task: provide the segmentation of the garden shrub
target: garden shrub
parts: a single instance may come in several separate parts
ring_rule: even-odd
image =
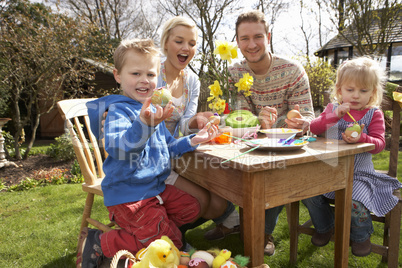
[[[327,62],[320,58],[317,58],[314,62],[309,59],[306,60],[303,66],[308,76],[310,85],[311,92],[313,103],[314,109],[323,109],[327,104],[329,100],[324,96],[329,96],[335,81],[336,75],[336,69]]]
[[[69,134],[64,134],[54,139],[55,143],[50,144],[49,148],[47,149],[46,154],[51,157],[55,158],[59,160],[71,160],[75,158],[75,154],[72,142],[71,141]]]

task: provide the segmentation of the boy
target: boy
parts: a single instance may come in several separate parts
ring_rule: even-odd
[[[105,233],[94,229],[85,229],[81,235],[77,257],[77,267],[98,267],[104,255],[109,258],[114,256],[117,251],[123,249],[135,253],[163,235],[167,235],[179,249],[182,245],[181,236],[178,226],[192,222],[198,218],[200,210],[200,206],[197,199],[171,185],[165,185],[165,180],[171,172],[171,157],[179,157],[184,153],[194,150],[198,144],[209,141],[216,136],[217,128],[208,124],[199,133],[177,139],[173,137],[167,129],[163,121],[172,113],[172,107],[170,103],[163,108],[159,106],[151,106],[151,97],[156,86],[160,63],[159,52],[150,39],[123,41],[116,50],[114,56],[115,68],[113,72],[116,80],[120,85],[123,95],[108,96],[89,103],[88,107],[92,130],[94,125],[100,125],[99,117],[92,116],[108,111],[104,126],[105,140],[105,148],[109,155],[104,163],[105,178],[102,182],[102,188],[104,195],[104,202],[108,209],[110,217],[122,228]]]

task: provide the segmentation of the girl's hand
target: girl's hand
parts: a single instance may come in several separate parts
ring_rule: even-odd
[[[297,129],[301,129],[303,130],[303,134],[307,132],[309,128],[310,123],[305,117],[301,116],[301,118],[297,118],[287,119],[286,117],[285,122],[287,123],[288,127],[288,128]],[[294,106],[295,111],[296,109],[298,112],[300,108],[298,104]]]
[[[365,125],[363,123],[361,126],[361,132],[357,135],[359,136],[355,137],[345,135],[345,133],[342,133],[342,139],[346,142],[351,144],[356,143],[360,140],[361,134],[363,131]]]
[[[207,123],[202,130],[201,130],[192,138],[191,139],[191,146],[193,146],[210,141],[211,140],[217,136],[218,132],[218,128],[216,125],[209,123]]]
[[[156,111],[155,113],[152,112],[150,106],[151,102],[151,98],[149,96],[144,102],[140,112],[140,120],[145,124],[149,126],[154,127],[163,121],[171,115],[174,109],[171,102],[169,102],[163,109],[160,105],[155,105]]]
[[[266,106],[262,108],[258,116],[259,121],[262,129],[270,129],[277,119],[277,112],[276,108]]]
[[[335,114],[339,117],[337,118],[341,118],[350,111],[350,103],[343,103],[341,104],[336,108],[334,112],[335,112]]]

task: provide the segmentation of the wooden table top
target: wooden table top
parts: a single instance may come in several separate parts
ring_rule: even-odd
[[[225,166],[229,166],[233,168],[247,172],[255,172],[264,170],[277,168],[281,165],[287,166],[322,160],[332,159],[349,155],[361,153],[374,149],[374,144],[363,143],[349,144],[343,141],[321,138],[317,138],[317,140],[312,142],[297,150],[285,151],[255,150],[219,165]],[[217,164],[234,157],[252,148],[242,142],[238,144],[204,144],[200,146],[193,152],[197,157],[201,157]]]

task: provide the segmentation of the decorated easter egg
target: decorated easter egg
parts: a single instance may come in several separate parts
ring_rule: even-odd
[[[189,260],[190,262],[190,257],[189,253],[182,251],[180,253],[180,264],[183,265],[188,266]]]
[[[355,123],[354,124],[345,129],[345,135],[348,137],[357,138],[361,132],[361,128],[359,124]]]
[[[218,125],[220,124],[220,116],[218,114],[214,114],[214,115],[209,117],[209,121],[211,124]]]
[[[151,98],[151,103],[155,105],[159,105],[163,107],[167,105],[172,98],[172,96],[169,90],[163,87],[161,88],[155,89]]]
[[[196,259],[198,258],[203,260],[207,263],[209,267],[211,267],[214,259],[214,256],[210,253],[206,251],[200,250],[201,251],[197,251],[191,255],[191,259]]]
[[[287,114],[287,119],[300,118],[302,118],[302,116],[298,110],[292,109],[294,110],[290,110]]]
[[[220,268],[237,268],[237,265],[232,261],[227,261],[221,265]]]
[[[206,261],[202,259],[198,258],[192,258],[189,263],[188,266],[190,268],[208,268],[210,267]]]

